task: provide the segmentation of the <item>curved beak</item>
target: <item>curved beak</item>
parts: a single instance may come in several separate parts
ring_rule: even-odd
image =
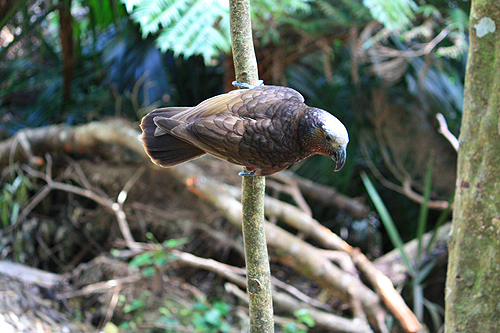
[[[337,151],[335,151],[333,155],[331,157],[336,163],[336,167],[334,171],[336,172],[341,170],[345,163],[346,159],[346,146],[340,146]]]

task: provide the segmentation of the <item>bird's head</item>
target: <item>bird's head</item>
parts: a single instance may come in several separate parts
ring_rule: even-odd
[[[320,154],[331,157],[336,163],[335,171],[341,170],[345,163],[346,159],[346,148],[349,140],[348,133],[344,125],[333,115],[321,109],[309,107],[302,113],[298,128],[299,139],[301,146],[312,154]]]

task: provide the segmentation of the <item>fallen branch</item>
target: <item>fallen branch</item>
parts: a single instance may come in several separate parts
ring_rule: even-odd
[[[403,285],[408,279],[409,273],[401,255],[401,251],[395,249],[376,259],[373,264],[389,278],[390,278],[394,285],[399,286]],[[433,231],[429,232],[424,235],[422,240],[423,248],[428,255],[431,255],[435,252],[434,256],[438,256],[439,260],[442,264],[446,265],[447,255],[447,243],[450,233],[451,223],[447,223],[440,227],[434,235]],[[414,239],[404,245],[404,251],[411,262],[416,262],[421,254],[418,250],[418,240]],[[434,238],[432,243],[429,248],[429,243],[432,238]]]
[[[333,206],[345,211],[346,213],[355,218],[360,219],[366,218],[370,210],[368,207],[356,199],[350,198],[340,193],[336,190],[334,188],[316,183],[287,171],[282,172],[273,176],[274,177],[288,177],[297,183],[301,191],[304,195],[319,201],[326,205]]]
[[[36,159],[40,160],[32,153],[60,153],[98,156],[113,162],[135,163],[147,160],[138,138],[139,134],[132,126],[130,122],[116,119],[99,122],[93,122],[78,126],[56,125],[32,129],[26,129],[18,132],[12,137],[0,143],[0,166],[6,166],[14,162]],[[22,145],[18,144],[23,141]]]
[[[335,266],[320,250],[275,225],[266,223],[266,230],[269,246],[279,261],[299,272],[333,293],[342,300],[351,304],[355,312],[361,316],[365,312],[373,327],[382,330],[382,323],[386,315],[376,294],[360,281],[358,277],[352,275]],[[86,154],[108,158],[114,161],[125,160],[136,163],[147,161],[141,145],[137,138],[139,133],[128,123],[121,121],[104,121],[74,127],[60,126],[50,126],[46,128],[24,131],[25,141],[29,143],[32,151],[38,153],[63,151],[77,154]],[[193,163],[186,163],[181,166],[165,169],[165,173],[186,184],[189,190],[205,200],[224,213],[228,221],[239,227],[241,226],[241,203],[234,198],[238,196],[234,188],[204,176],[204,172]],[[352,256],[361,254],[353,252],[353,248],[348,244],[301,210],[293,206],[272,198],[266,198],[266,214],[276,216],[328,249],[344,251]],[[13,160],[27,160],[19,145],[13,145],[14,138],[0,142],[0,163],[8,163],[10,154]],[[362,267],[374,265],[367,260],[357,260],[359,271],[370,272]],[[102,203],[108,207],[119,204],[109,199]],[[76,193],[86,196],[91,192],[80,188]],[[66,184],[60,183],[65,185],[59,189],[66,190]],[[395,315],[401,321],[401,316]],[[113,147],[112,153],[108,148]]]
[[[134,283],[142,279],[144,277],[140,274],[139,274],[129,276],[96,283],[85,286],[80,289],[72,291],[68,291],[57,295],[57,298],[61,300],[71,298],[92,295],[98,293],[106,293],[110,290],[115,288],[120,287],[126,284]]]
[[[64,282],[66,278],[62,275],[52,273],[48,272],[21,264],[4,261],[0,261],[0,275],[6,275],[20,280],[27,284],[36,284],[42,286],[46,288],[51,288],[55,286]]]
[[[380,305],[378,297],[358,279],[340,269],[323,256],[318,249],[275,225],[266,222],[265,226],[268,245],[275,253],[279,253],[279,260],[284,264],[292,268],[301,274],[311,279],[330,291],[342,300],[356,306],[355,301],[360,303],[364,311],[375,323],[380,323],[380,318],[385,317],[384,311]],[[224,213],[229,221],[241,229],[241,204],[222,186],[217,182],[203,175],[202,171],[192,164],[185,164],[182,168],[178,167],[171,168],[177,179],[186,183],[189,190],[209,202]],[[302,214],[307,215],[299,210]]]
[[[16,224],[23,220],[36,205],[53,190],[59,190],[79,195],[92,200],[101,205],[110,211],[115,214],[120,229],[127,245],[131,249],[137,248],[137,246],[129,227],[123,207],[123,203],[126,199],[126,195],[123,195],[124,191],[120,192],[119,201],[121,204],[113,201],[94,192],[88,189],[84,189],[73,185],[54,181],[51,177],[51,163],[48,163],[46,175],[26,165],[23,168],[27,173],[34,177],[44,180],[47,184],[32,198],[28,204],[19,215]],[[50,161],[49,157],[47,160]]]
[[[315,321],[317,325],[330,331],[341,332],[371,332],[370,328],[364,321],[357,319],[351,320],[311,307],[311,305],[300,301],[293,297],[284,293],[273,290],[273,301],[277,307],[291,314],[297,310],[307,308],[311,316]],[[245,270],[224,264],[211,259],[206,259],[195,256],[191,254],[175,250],[171,251],[176,257],[176,262],[207,270],[212,271],[234,283],[242,288],[246,288],[246,282],[243,276]],[[248,296],[242,292],[234,291],[240,297],[248,302]],[[277,281],[274,279],[273,284]]]

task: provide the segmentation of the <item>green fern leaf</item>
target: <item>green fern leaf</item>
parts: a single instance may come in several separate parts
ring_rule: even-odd
[[[228,4],[226,0],[122,0],[134,21],[140,24],[144,38],[145,36],[159,32],[156,42],[162,51],[172,50],[176,56],[182,55],[188,57],[194,55],[202,55],[207,64],[214,57],[218,56],[221,52],[226,53],[230,51],[229,14]]]
[[[384,25],[388,29],[392,31],[400,31],[410,26],[413,19],[414,19],[417,6],[413,0],[363,0],[364,5],[370,10],[372,17]]]

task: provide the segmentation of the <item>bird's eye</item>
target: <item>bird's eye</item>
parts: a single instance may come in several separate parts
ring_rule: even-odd
[[[328,135],[326,135],[325,138],[326,141],[329,142],[332,140],[332,137]]]

